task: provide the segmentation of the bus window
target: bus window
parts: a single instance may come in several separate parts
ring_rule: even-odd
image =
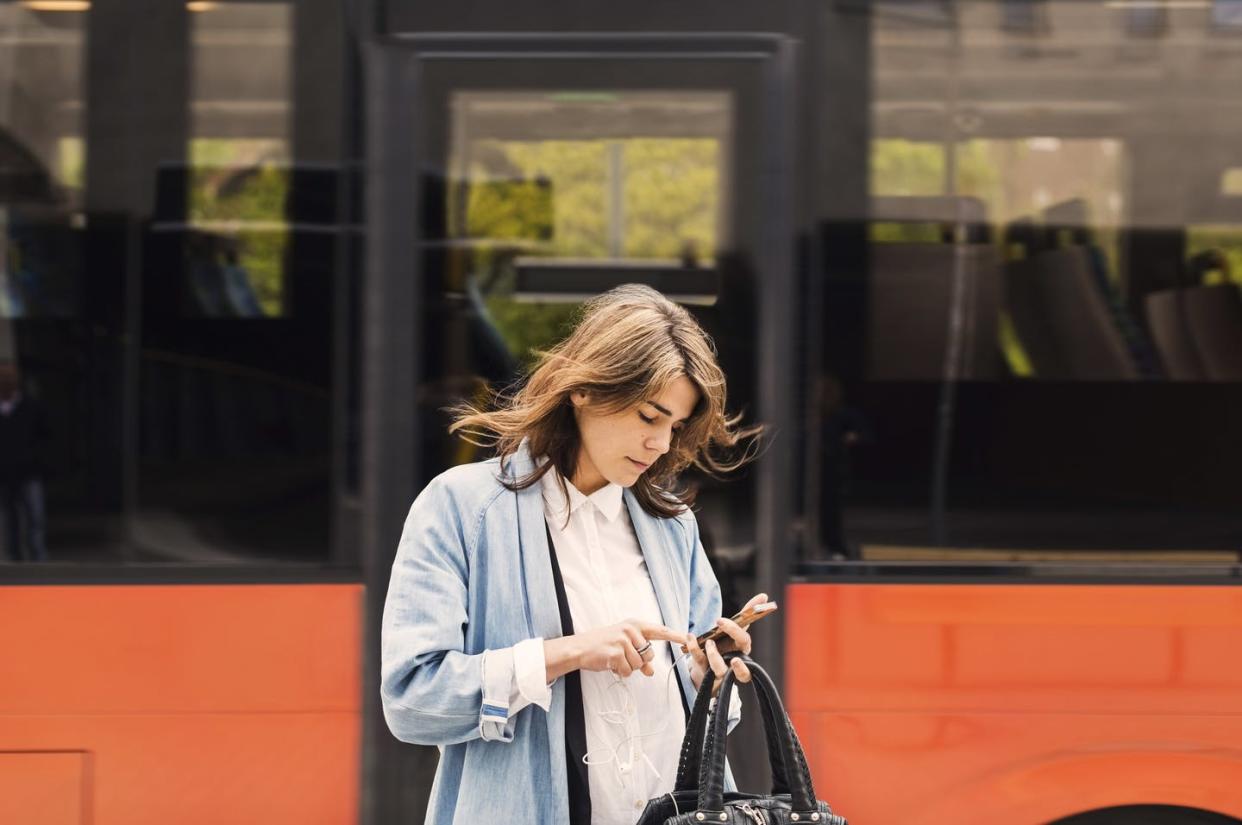
[[[645,281],[690,304],[714,304],[716,254],[721,245],[728,185],[727,149],[732,113],[727,91],[612,90],[484,91],[461,89],[452,91],[446,174],[434,184],[445,238],[432,245],[428,266],[437,276],[439,319],[429,337],[461,341],[462,346],[429,347],[427,402],[441,409],[462,398],[483,401],[486,386],[500,390],[517,381],[536,354],[564,336],[582,300],[616,284]],[[471,459],[475,448],[446,433],[448,422],[442,413],[425,427],[428,473]]]
[[[714,266],[726,186],[722,178],[730,112],[727,94],[718,92],[626,93],[501,93],[457,92],[454,102],[455,153],[452,179],[461,183],[450,192],[454,237],[478,242],[468,273],[509,347],[521,361],[557,340],[574,301],[593,293],[589,283],[558,291],[553,277],[537,278],[540,269],[554,271],[559,260],[581,280],[584,271],[612,265],[631,266],[637,279],[648,269],[708,268]],[[703,291],[696,302],[712,302],[714,294]],[[675,110],[678,124],[667,122]],[[608,124],[622,118],[624,125]]]
[[[335,243],[329,215],[316,215],[306,204],[335,198],[336,174],[334,167],[295,162],[291,116],[294,8],[289,3],[228,3],[190,13],[186,163],[162,163],[157,170],[155,201],[147,248],[149,263],[143,285],[139,447],[132,553],[151,561],[176,548],[178,560],[231,563],[328,560],[331,546],[331,342]]]
[[[0,25],[15,38],[0,117],[5,155],[0,207],[0,356],[28,411],[40,407],[43,421],[22,464],[38,468],[38,489],[23,494],[20,544],[38,549],[5,549],[4,555],[49,562],[202,562],[232,564],[326,561],[331,553],[330,492],[333,482],[332,321],[335,310],[333,212],[315,205],[335,202],[337,176],[332,163],[309,164],[296,158],[292,117],[293,5],[288,3],[189,4],[181,14],[147,19],[131,34],[132,20],[80,4],[7,4],[0,8]],[[139,70],[85,77],[86,13],[144,43],[143,59],[167,69],[167,80],[153,96],[136,93]],[[86,100],[107,115],[86,123]]]
[[[686,307],[713,338],[729,382],[729,406],[752,420],[783,414],[790,392],[759,394],[757,327],[764,305],[760,273],[775,280],[788,275],[781,248],[763,239],[789,236],[781,212],[765,206],[764,196],[777,182],[760,160],[774,145],[779,122],[771,117],[768,63],[737,60],[733,50],[716,55],[717,43],[677,61],[658,51],[649,58],[609,42],[598,55],[557,59],[480,55],[471,50],[433,64],[419,92],[413,122],[426,124],[416,163],[421,223],[417,230],[421,318],[417,393],[418,487],[450,466],[487,457],[486,449],[449,435],[450,409],[459,402],[489,403],[491,391],[514,388],[539,351],[562,338],[584,299],[625,283],[649,284]],[[705,546],[724,586],[725,607],[738,608],[770,570],[759,565],[760,530],[766,526],[752,508],[763,479],[753,471],[724,482],[695,472],[682,481],[697,492],[696,508]]]
[[[736,325],[737,313],[749,311],[738,291],[748,277],[732,254],[735,103],[728,89],[621,89],[605,86],[594,90],[554,88],[540,91],[454,89],[450,95],[451,129],[442,198],[446,240],[428,245],[428,289],[436,289],[428,340],[461,341],[455,346],[428,345],[424,455],[428,478],[448,466],[482,457],[479,449],[447,434],[446,407],[457,400],[486,401],[488,391],[512,386],[538,353],[562,338],[584,299],[626,282],[648,283],[686,306],[713,332]],[[747,495],[743,483],[719,489],[711,479],[695,479],[705,542],[724,583],[727,604],[745,602],[740,576],[753,575],[754,524],[735,517],[734,497]],[[724,339],[721,358],[735,366],[730,374],[734,399],[746,393],[746,352]],[[732,299],[720,302],[726,288]]]
[[[49,521],[48,512],[88,513],[101,503],[99,468],[78,434],[87,432],[85,380],[88,370],[85,357],[58,338],[63,329],[81,334],[88,328],[105,337],[114,283],[104,262],[85,277],[88,224],[83,211],[86,174],[84,106],[85,92],[86,19],[82,9],[46,16],[25,4],[0,5],[0,28],[5,34],[5,70],[0,75],[0,287],[0,400],[7,420],[23,422],[5,429],[5,447],[0,450],[0,478],[5,491],[0,518],[0,561],[42,562],[52,560],[54,546],[69,537],[90,542],[107,542],[113,531],[108,519],[78,517],[72,530],[66,520]],[[114,429],[105,436],[113,441],[118,434]]]
[[[820,444],[806,499],[809,558],[862,560],[1085,561],[1093,560],[1230,562],[1237,558],[1242,498],[1229,476],[1242,461],[1242,431],[1229,411],[1242,401],[1242,206],[1234,57],[1242,45],[1216,36],[1231,20],[1230,4],[1161,4],[1159,18],[1136,20],[1130,9],[1110,2],[963,2],[948,3],[938,25],[926,25],[930,4],[878,3],[871,15],[870,175],[865,268],[860,280],[841,272],[825,285],[825,324],[832,330],[807,408]],[[1136,42],[1138,30],[1167,37]]]

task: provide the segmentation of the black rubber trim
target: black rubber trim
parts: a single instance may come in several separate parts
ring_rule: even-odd
[[[364,578],[361,569],[299,564],[246,566],[242,565],[144,564],[93,564],[67,563],[59,564],[15,563],[0,566],[0,586],[67,585],[115,585],[274,584],[363,584]]]
[[[908,562],[860,562],[838,561],[802,563],[795,569],[788,583],[871,583],[986,584],[1009,583],[1032,584],[1242,585],[1242,565],[1170,565],[1031,563],[1008,563],[980,564]]]

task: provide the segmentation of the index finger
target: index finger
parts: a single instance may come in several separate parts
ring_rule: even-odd
[[[647,640],[657,640],[683,642],[685,634],[674,631],[666,626],[644,622],[639,624],[639,631]]]

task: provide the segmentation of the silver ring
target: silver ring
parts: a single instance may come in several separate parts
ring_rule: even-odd
[[[641,648],[636,651],[640,656],[644,655],[645,653],[649,651],[652,646],[652,643],[649,639],[646,644]]]

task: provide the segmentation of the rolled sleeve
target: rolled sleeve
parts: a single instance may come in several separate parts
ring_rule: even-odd
[[[479,719],[479,733],[482,740],[509,742],[513,739],[515,727],[513,720],[516,711],[512,709],[512,698],[514,679],[514,648],[484,651],[482,667],[483,693]]]
[[[521,706],[533,704],[548,712],[552,697],[551,684],[546,681],[546,665],[543,638],[532,638],[519,643],[513,647],[514,677],[516,696],[512,697],[511,705],[521,701]]]
[[[479,718],[479,734],[483,740],[509,742],[513,739],[516,715],[529,705],[536,705],[546,712],[551,705],[551,686],[545,681],[546,669],[542,638],[532,638],[519,643],[513,647],[486,651],[483,655],[483,695]]]

